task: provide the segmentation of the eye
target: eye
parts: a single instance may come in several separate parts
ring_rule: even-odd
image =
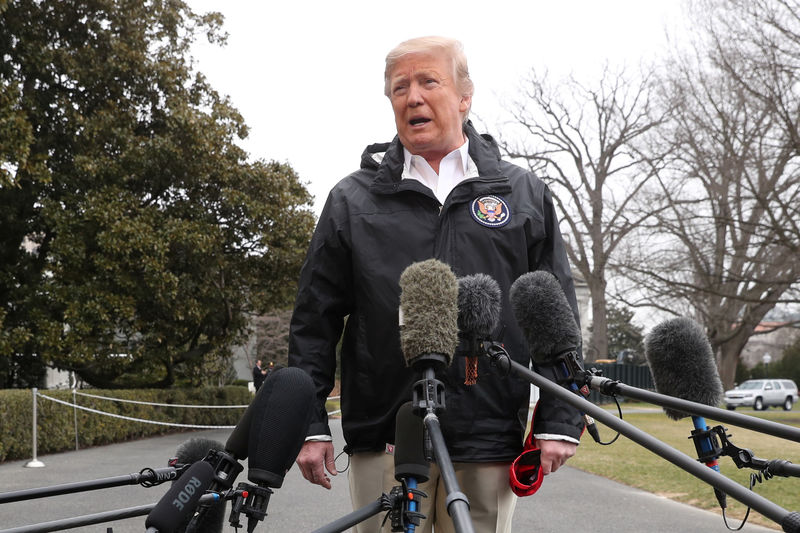
[[[407,92],[408,86],[407,84],[396,84],[392,89],[392,94],[395,96],[401,96]]]

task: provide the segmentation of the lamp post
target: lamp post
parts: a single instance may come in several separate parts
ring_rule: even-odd
[[[765,377],[769,378],[769,371],[768,373],[769,364],[771,361],[771,355],[767,353],[765,353],[762,357],[762,362],[764,363],[765,369]]]

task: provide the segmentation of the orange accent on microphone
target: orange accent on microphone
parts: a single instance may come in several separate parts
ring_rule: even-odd
[[[478,357],[467,357],[465,372],[466,373],[464,385],[472,385],[476,384],[478,375]]]

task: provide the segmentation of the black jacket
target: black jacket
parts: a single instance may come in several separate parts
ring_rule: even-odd
[[[508,288],[521,274],[540,269],[550,271],[559,279],[573,309],[577,309],[574,288],[550,193],[543,182],[522,168],[502,160],[492,137],[478,135],[469,122],[464,129],[470,140],[469,153],[481,175],[455,186],[442,207],[431,191],[416,180],[401,180],[404,149],[396,137],[392,143],[370,145],[362,156],[361,169],[338,183],[331,191],[316,228],[300,278],[289,343],[289,364],[307,370],[317,386],[318,405],[308,435],[329,433],[324,403],[333,386],[336,372],[336,348],[344,325],[341,353],[341,401],[343,432],[349,451],[383,450],[386,443],[394,443],[394,418],[400,404],[411,399],[411,386],[417,377],[406,365],[401,351],[398,326],[399,276],[410,263],[434,257],[450,265],[457,276],[485,273],[497,280],[503,292],[504,344],[513,358],[526,366],[531,359],[523,336],[514,318],[508,299]],[[477,385],[464,386],[465,358],[459,356],[439,377],[445,384],[446,411],[438,417],[453,461],[485,462],[513,460],[521,450],[531,384],[513,376],[501,377],[485,358],[480,358]],[[579,437],[583,426],[579,413],[565,403],[543,395],[536,411],[535,431]],[[479,200],[492,196],[504,202],[504,209],[492,216],[481,213]]]

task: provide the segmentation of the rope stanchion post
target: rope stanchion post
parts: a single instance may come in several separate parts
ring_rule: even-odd
[[[37,468],[45,467],[45,464],[37,459],[37,446],[38,448],[37,429],[38,424],[37,422],[38,414],[37,405],[38,389],[34,387],[32,390],[33,403],[32,410],[32,459],[25,464],[24,467]]]
[[[77,402],[76,389],[74,388],[72,389],[73,403],[74,424],[75,442],[75,450],[78,451],[79,449],[78,420],[77,417]]]

